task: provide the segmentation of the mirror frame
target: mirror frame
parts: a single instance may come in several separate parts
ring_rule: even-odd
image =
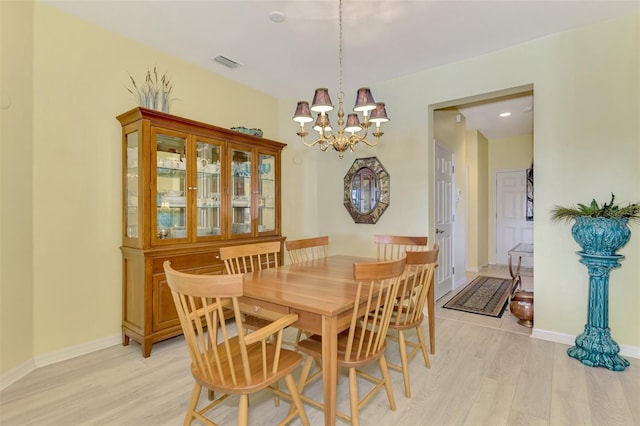
[[[344,197],[343,202],[345,207],[353,219],[355,223],[375,224],[390,204],[390,176],[384,167],[376,157],[362,158],[356,159],[347,173],[344,178]],[[368,213],[362,213],[352,204],[351,197],[352,184],[353,178],[359,174],[362,169],[368,169],[377,177],[377,187],[379,188],[378,199],[374,207]]]

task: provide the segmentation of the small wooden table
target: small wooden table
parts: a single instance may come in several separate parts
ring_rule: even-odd
[[[511,289],[510,298],[513,294],[519,285],[520,287],[522,282],[520,272],[521,262],[523,257],[533,257],[534,250],[533,248],[533,244],[520,243],[508,251],[509,262],[508,266],[510,275],[512,279],[511,284]],[[512,264],[512,258],[515,256],[519,257],[515,271],[514,270]]]
[[[293,326],[322,336],[322,358],[325,425],[334,425],[336,417],[337,357],[337,334],[348,328],[352,313],[355,308],[355,300],[357,285],[353,278],[353,262],[375,262],[375,259],[351,256],[331,256],[326,258],[282,266],[277,269],[268,269],[245,274],[244,295],[241,299],[242,303],[257,314],[261,312],[296,313],[299,318]],[[431,322],[435,315],[429,310],[431,352],[434,350],[434,332],[431,328]]]

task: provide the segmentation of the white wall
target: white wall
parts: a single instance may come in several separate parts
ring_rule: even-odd
[[[386,126],[383,144],[373,149],[361,149],[339,161],[334,153],[327,153],[319,160],[318,173],[326,181],[319,189],[319,232],[335,236],[345,253],[373,253],[372,235],[376,233],[433,234],[432,224],[431,164],[433,131],[427,117],[429,105],[519,86],[533,84],[535,109],[534,158],[536,170],[535,243],[536,329],[559,334],[576,335],[582,332],[586,318],[588,282],[586,268],[579,263],[575,252],[578,248],[567,226],[551,223],[548,211],[556,204],[571,204],[590,201],[594,196],[605,201],[612,190],[622,200],[637,201],[640,194],[640,131],[639,127],[640,53],[639,14],[558,34],[462,62],[429,70],[372,87],[376,99],[385,100],[391,120]],[[341,180],[355,158],[376,155],[391,175],[391,204],[376,226],[354,224],[345,211],[327,207],[341,205]],[[640,263],[640,229],[636,226],[630,243],[620,251],[627,256],[622,268],[612,272],[610,298],[610,324],[613,336],[620,344],[640,346]]]

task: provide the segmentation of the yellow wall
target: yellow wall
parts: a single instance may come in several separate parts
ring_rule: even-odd
[[[136,102],[127,91],[128,73],[139,79],[154,65],[171,76],[177,100],[172,103],[171,113],[224,127],[241,126],[263,128],[266,137],[276,139],[278,135],[279,100],[80,20],[41,3],[2,2],[2,88],[12,87],[13,107],[2,111],[2,221],[2,373],[40,356],[117,335],[121,324],[121,258],[119,249],[121,230],[121,130],[115,116],[136,106]],[[14,89],[13,82],[34,88]],[[24,314],[19,322],[15,309]],[[18,117],[5,127],[5,121]]]
[[[0,49],[1,53],[0,80],[1,99],[0,120],[0,334],[0,374],[18,365],[29,364],[33,356],[34,343],[33,302],[34,290],[32,253],[33,249],[32,183],[33,123],[32,115],[33,101],[33,57],[31,53],[33,45],[33,27],[31,19],[33,12],[33,4],[29,2],[0,2]]]
[[[345,253],[373,253],[372,235],[376,233],[434,233],[428,221],[433,217],[432,180],[433,129],[429,124],[429,106],[467,97],[533,84],[535,105],[534,148],[536,181],[535,226],[534,237],[536,248],[534,261],[536,298],[535,330],[574,336],[582,332],[586,320],[588,275],[575,253],[579,246],[572,239],[569,226],[551,223],[548,211],[555,205],[590,201],[594,196],[605,201],[613,190],[621,200],[636,201],[640,193],[640,139],[638,94],[640,90],[640,50],[639,13],[546,37],[493,53],[372,86],[376,99],[386,103],[391,120],[386,126],[382,145],[373,149],[361,149],[339,161],[334,153],[327,153],[318,161],[318,173],[325,181],[319,189],[319,231],[338,237]],[[376,155],[391,175],[391,204],[376,226],[354,224],[346,212],[326,207],[340,204],[342,189],[341,180],[355,158]],[[631,241],[620,252],[627,257],[622,267],[612,272],[610,298],[610,324],[614,340],[623,345],[640,346],[640,262],[640,227],[634,226]]]
[[[482,266],[486,265],[488,260],[487,250],[488,238],[488,213],[489,209],[488,196],[488,142],[484,135],[476,130],[468,130],[466,134],[467,155],[466,160],[469,201],[467,213],[468,220],[467,227],[468,231],[467,248],[467,261],[466,270],[476,272],[480,270]]]
[[[35,353],[40,354],[112,334],[119,329],[121,320],[121,258],[119,249],[121,230],[120,127],[115,116],[135,106],[136,102],[125,89],[129,73],[142,79],[149,65],[171,75],[177,100],[172,103],[171,113],[226,127],[241,125],[263,129],[266,137],[277,137],[277,99],[229,81],[212,73],[79,20],[41,3],[36,3],[34,33],[34,188],[34,261]]]
[[[490,139],[489,142],[488,171],[488,204],[490,212],[495,212],[495,192],[496,172],[501,170],[518,169],[525,169],[530,168],[533,158],[533,134],[527,134],[508,138]],[[489,215],[488,220],[488,260],[490,264],[495,264],[496,253],[495,252],[495,215]]]

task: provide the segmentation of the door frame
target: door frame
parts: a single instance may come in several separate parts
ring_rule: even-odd
[[[495,98],[532,91],[535,92],[534,85],[532,83],[523,85],[466,97],[445,101],[427,105],[427,152],[433,157],[427,162],[428,176],[432,183],[427,185],[428,197],[428,222],[429,235],[435,235],[435,190],[433,182],[435,181],[435,159],[433,155],[434,151],[434,114],[435,110],[454,107],[465,104],[474,102],[490,100]],[[453,261],[457,264],[465,259],[456,259]],[[460,274],[464,277],[466,274],[466,270]],[[453,285],[458,287],[458,282]],[[462,167],[459,163],[457,167]],[[535,161],[535,152],[534,154],[534,163]]]

